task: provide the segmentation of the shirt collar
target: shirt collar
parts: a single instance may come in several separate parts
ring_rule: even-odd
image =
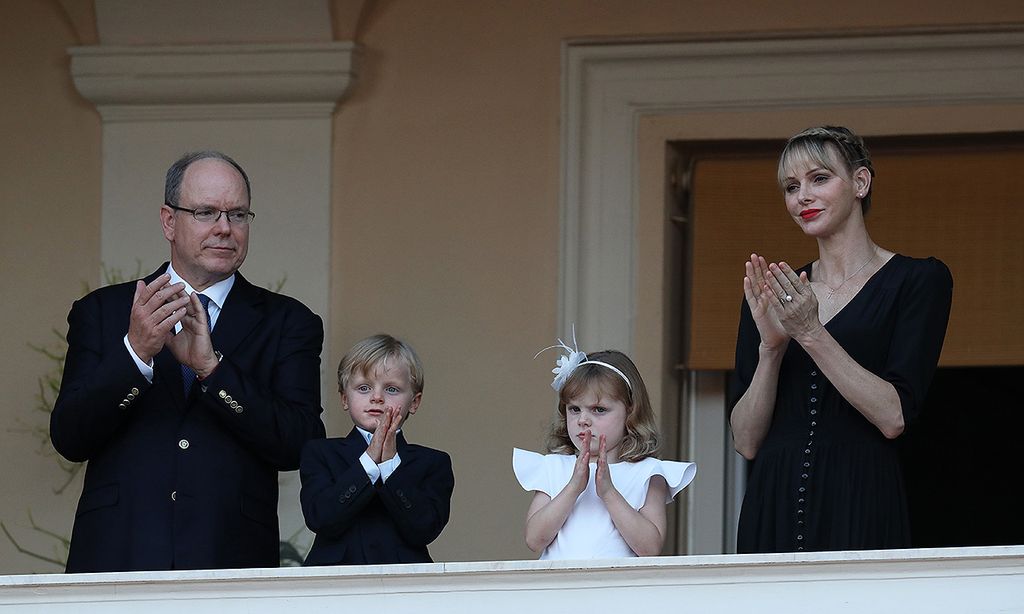
[[[216,306],[218,309],[222,309],[235,280],[234,272],[231,276],[212,285],[203,290],[201,294],[208,297]],[[194,293],[195,289],[174,270],[172,265],[169,262],[167,272],[170,276],[170,284],[183,283],[188,294]]]

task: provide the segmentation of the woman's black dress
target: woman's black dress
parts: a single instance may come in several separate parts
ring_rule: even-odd
[[[797,342],[790,341],[780,369],[777,395],[771,426],[752,464],[739,522],[737,552],[772,552],[898,548],[911,545],[903,478],[895,440],[888,440],[840,395]],[[952,277],[947,267],[936,258],[918,259],[895,255],[872,276],[854,298],[824,326],[857,363],[895,386],[907,424],[911,422],[921,409],[940,354],[951,305]],[[730,409],[750,385],[758,360],[759,334],[744,300],[738,336],[735,371],[730,388]]]

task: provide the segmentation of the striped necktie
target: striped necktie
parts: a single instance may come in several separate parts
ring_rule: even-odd
[[[193,384],[196,380],[196,374],[192,368],[185,364],[180,364],[183,380],[185,397],[188,398]],[[211,299],[203,294],[198,294],[198,297],[204,309],[211,332],[212,330],[212,321],[211,321],[208,307]]]

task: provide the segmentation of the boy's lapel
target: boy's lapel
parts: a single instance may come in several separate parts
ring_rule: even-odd
[[[403,432],[399,431],[396,435],[396,445],[397,453],[401,459],[401,466],[414,462],[416,459],[415,449],[406,442]]]
[[[362,435],[354,426],[351,431],[341,442],[342,444],[340,452],[344,460],[350,465],[357,463],[359,458],[366,450],[368,445]]]

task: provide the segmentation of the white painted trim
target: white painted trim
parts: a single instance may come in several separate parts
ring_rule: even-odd
[[[632,352],[637,284],[637,149],[636,126],[641,116],[716,111],[772,110],[848,106],[900,107],[969,104],[1017,105],[1024,102],[1024,31],[1002,31],[987,33],[910,34],[844,37],[643,44],[566,44],[563,49],[562,167],[559,328],[563,333],[576,323],[582,347],[613,347]]]
[[[734,448],[731,433],[727,431],[726,437],[721,443],[726,466],[724,523],[726,528],[725,536],[724,553],[735,553],[737,549],[738,538],[738,523],[744,497],[747,478],[747,461]]]
[[[232,118],[241,110],[247,118],[330,117],[337,102],[346,93],[354,78],[358,47],[352,42],[323,43],[157,46],[91,46],[70,48],[72,78],[82,95],[97,106],[105,121]]]
[[[1024,546],[1004,547],[753,555],[731,555],[587,561],[514,561],[308,568],[224,570],[0,577],[0,611],[45,611],[49,613],[179,612],[186,607],[190,613],[276,612],[299,607],[305,612],[350,611],[464,612],[481,610],[493,614],[529,611],[630,611],[640,605],[652,611],[675,611],[683,603],[687,611],[752,611],[770,613],[800,611],[902,613],[909,610],[932,612],[1019,612],[1024,610]]]
[[[687,404],[688,424],[680,423],[685,432],[680,434],[684,441],[688,441],[686,458],[697,463],[699,479],[694,481],[687,489],[687,500],[689,507],[687,533],[687,554],[718,554],[725,552],[728,534],[735,531],[735,525],[729,522],[726,516],[726,490],[730,483],[726,470],[726,455],[722,453],[722,446],[729,437],[724,411],[726,391],[725,378],[721,372],[688,371],[690,396],[682,402]]]

